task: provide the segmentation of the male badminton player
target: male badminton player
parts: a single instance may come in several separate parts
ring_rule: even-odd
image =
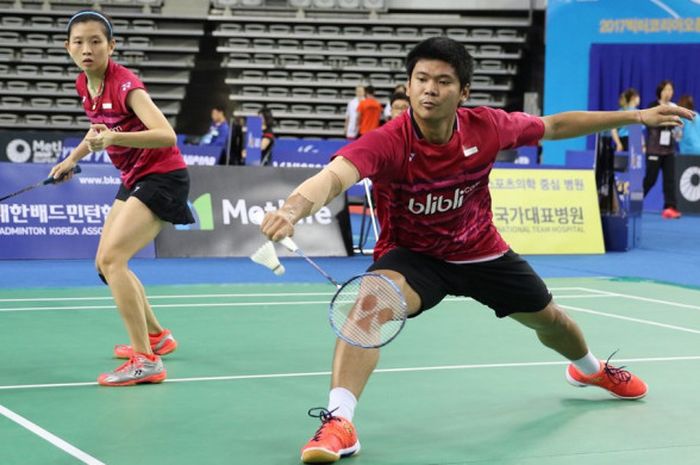
[[[493,225],[488,179],[498,151],[536,143],[540,139],[563,139],[636,123],[680,125],[680,117],[693,118],[692,112],[668,106],[637,111],[595,112],[568,112],[540,118],[521,113],[508,113],[488,108],[462,109],[459,104],[467,99],[474,61],[461,44],[445,37],[433,37],[418,44],[407,56],[409,111],[341,149],[327,167],[298,186],[278,211],[268,213],[261,224],[262,233],[274,241],[293,234],[295,223],[323,206],[365,176],[372,180],[381,231],[370,270],[390,277],[401,289],[407,301],[409,315],[414,317],[436,305],[447,295],[469,296],[491,308],[499,318],[509,317],[534,330],[541,342],[571,361],[565,375],[571,384],[598,386],[623,399],[639,399],[647,393],[647,384],[631,373],[600,360],[591,353],[577,324],[554,301],[544,282],[521,257],[511,250]],[[361,447],[352,421],[356,404],[379,359],[379,349],[360,349],[337,339],[327,409],[317,409],[322,425],[301,451],[302,462],[331,462],[358,452]]]
[[[120,170],[122,183],[104,225],[96,256],[96,265],[99,276],[109,287],[126,327],[132,345],[115,345],[115,357],[129,359],[113,371],[99,375],[98,381],[103,386],[117,386],[163,382],[167,373],[159,356],[174,351],[177,344],[170,331],[161,326],[148,303],[142,284],[128,267],[129,260],[142,248],[155,238],[166,221],[175,224],[193,223],[194,219],[187,205],[189,178],[183,158],[176,146],[176,135],[166,118],[152,101],[143,84],[133,73],[110,59],[115,48],[111,20],[101,12],[86,10],[75,14],[69,19],[65,47],[73,60],[82,71],[77,78],[76,87],[86,113],[92,124],[86,136],[65,160],[53,167],[51,175],[58,178],[67,172],[67,179],[78,161],[92,151],[106,150],[115,166]]]

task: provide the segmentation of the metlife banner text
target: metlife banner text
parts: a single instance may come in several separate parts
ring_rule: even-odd
[[[104,221],[111,207],[120,182],[117,170],[113,166],[82,165],[83,171],[68,182],[55,185],[46,185],[24,193],[0,203],[0,259],[81,258],[94,258]],[[0,163],[0,189],[3,196],[44,179],[48,176],[50,165],[27,163]],[[152,244],[140,251],[137,257],[154,257],[154,248]]]
[[[223,166],[209,167],[200,166],[189,168],[191,178],[190,199],[191,208],[196,219],[196,224],[176,227],[168,225],[156,239],[157,257],[216,257],[249,256],[266,240],[258,228],[265,212],[278,209],[294,188],[305,179],[318,172],[318,169],[302,168],[290,169],[286,168],[243,166]],[[344,197],[340,197],[314,215],[302,221],[296,226],[294,240],[309,256],[346,256],[351,249],[351,236],[349,227],[347,205]],[[277,248],[280,255],[289,255],[281,248]]]
[[[46,132],[24,131],[0,131],[0,162],[27,163],[56,163],[61,156],[64,149],[64,140],[67,133],[44,131]]]

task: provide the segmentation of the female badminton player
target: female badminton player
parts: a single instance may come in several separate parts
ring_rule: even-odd
[[[163,114],[152,101],[143,84],[133,73],[111,59],[116,44],[110,19],[101,12],[84,9],[70,18],[67,28],[66,50],[82,72],[77,76],[76,87],[86,113],[92,124],[85,137],[66,159],[52,168],[50,175],[56,179],[67,180],[73,175],[71,171],[81,158],[94,151],[106,150],[116,168],[120,170],[122,182],[104,225],[96,256],[96,268],[101,279],[109,286],[127,330],[131,344],[114,346],[115,357],[129,359],[123,365],[98,377],[99,384],[106,386],[123,386],[144,383],[160,383],[166,378],[166,371],[160,357],[175,350],[177,344],[170,331],[161,327],[148,302],[142,284],[128,266],[129,260],[142,248],[155,238],[165,223],[182,224],[194,223],[194,219],[187,205],[189,178],[184,161],[176,145],[176,134]]]

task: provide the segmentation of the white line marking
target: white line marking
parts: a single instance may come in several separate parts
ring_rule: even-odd
[[[0,414],[11,420],[60,449],[84,463],[90,465],[105,465],[104,463],[81,450],[42,428],[34,423],[14,412],[1,405],[0,406]]]
[[[607,317],[617,319],[645,324],[670,329],[697,334],[700,334],[700,330],[697,330],[669,324],[661,323],[649,320],[635,318],[614,314],[576,307],[561,305],[561,307],[565,309]]]
[[[636,300],[649,302],[656,303],[683,308],[687,308],[691,309],[700,310],[700,306],[669,301],[638,296],[614,292],[609,291],[597,290],[585,288],[579,288],[582,290],[588,292],[596,292],[605,295],[613,297],[621,297]]]
[[[180,308],[187,307],[191,308],[212,307],[239,307],[276,306],[303,305],[320,304],[329,305],[329,300],[322,301],[303,301],[269,302],[239,302],[217,303],[202,303],[196,304],[190,303],[168,304],[160,304],[152,305],[153,309],[166,308]],[[94,305],[96,306],[54,307],[22,307],[0,308],[0,312],[31,311],[60,310],[93,310],[116,309],[115,305]]]
[[[429,371],[441,371],[475,369],[508,368],[516,368],[545,366],[568,365],[570,361],[552,361],[548,362],[529,362],[486,364],[474,364],[416,367],[375,369],[374,373],[422,372]],[[293,378],[324,376],[330,376],[330,371],[316,372],[278,373],[269,374],[241,375],[166,379],[165,383],[175,383],[221,381],[253,380],[258,379]],[[62,383],[0,386],[1,390],[72,387],[91,386],[96,386],[97,382],[82,382],[78,383]],[[661,357],[641,358],[615,359],[615,363],[638,363],[700,360],[700,355],[694,356]]]
[[[148,299],[169,299],[192,298],[212,298],[235,297],[268,297],[273,296],[277,297],[304,296],[332,296],[334,292],[305,292],[283,293],[249,293],[203,294],[166,295],[158,295],[148,296]],[[112,300],[112,296],[97,296],[93,297],[69,297],[17,298],[8,298],[0,299],[0,302],[35,302],[49,301],[53,302],[70,301]]]
[[[153,309],[170,308],[181,308],[185,307],[190,308],[217,307],[244,307],[277,306],[312,305],[329,305],[329,300],[323,300],[321,301],[294,301],[272,302],[230,302],[208,303],[190,303],[156,304],[152,305]],[[0,312],[48,311],[61,310],[69,311],[84,310],[99,310],[116,309],[115,305],[85,305],[81,306],[46,306],[12,307],[0,308]],[[608,296],[600,294],[581,294],[577,295],[566,295],[556,296],[557,299],[574,298],[599,298]],[[474,299],[463,297],[446,297],[442,302],[451,302],[470,301]],[[269,297],[269,294],[261,294],[260,296]],[[330,296],[333,294],[319,294],[318,295]],[[288,294],[294,296],[299,294]]]
[[[211,294],[177,294],[147,295],[148,299],[169,299],[192,298],[211,298],[234,297],[268,297],[313,296],[332,296],[333,292],[282,292],[278,293],[274,292],[260,293],[233,293]],[[53,302],[72,301],[112,300],[112,296],[96,296],[94,297],[35,297],[23,298],[0,298],[0,302],[16,302],[49,301]],[[550,291],[585,290],[585,288],[575,287],[562,287],[558,288],[550,288]]]

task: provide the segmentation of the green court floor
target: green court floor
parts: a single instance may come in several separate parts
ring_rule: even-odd
[[[99,388],[94,381],[98,374],[120,364],[110,356],[113,344],[128,341],[106,288],[4,290],[0,292],[0,339],[3,349],[0,377],[0,465],[94,464],[125,465],[227,464],[282,465],[299,463],[299,449],[318,427],[318,420],[307,417],[308,408],[326,405],[334,337],[324,315],[333,288],[323,284],[290,285],[168,286],[148,288],[149,297],[162,323],[174,331],[181,348],[165,359],[169,377],[165,384],[124,388]],[[497,320],[489,310],[470,300],[451,298],[408,324],[397,340],[384,349],[381,362],[357,408],[355,421],[363,449],[358,456],[341,461],[346,465],[516,465],[700,464],[700,290],[652,282],[588,278],[547,280],[556,298],[580,323],[594,352],[602,359],[619,349],[615,359],[649,382],[650,394],[641,401],[620,401],[595,388],[576,389],[564,381],[565,361],[539,344],[532,332],[510,320]]]

